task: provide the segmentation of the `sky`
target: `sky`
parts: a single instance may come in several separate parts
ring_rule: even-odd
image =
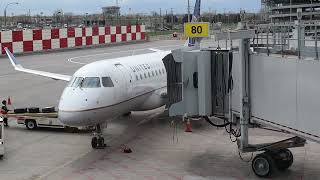
[[[106,6],[115,5],[117,0],[0,0],[0,13],[2,14],[5,7],[8,3],[13,2],[18,2],[20,5],[10,5],[7,9],[7,14],[10,15],[13,13],[16,15],[19,14],[26,14],[30,9],[31,15],[40,14],[41,11],[46,15],[50,15],[57,9],[61,9],[65,12],[73,12],[74,14],[97,13],[101,13],[101,7]],[[124,14],[130,13],[149,13],[152,11],[160,11],[160,7],[164,14],[167,9],[168,13],[171,9],[176,13],[183,13],[187,12],[187,4],[188,0],[119,0],[119,4],[121,8],[121,12]],[[207,11],[228,12],[230,11],[237,12],[241,9],[244,9],[248,11],[258,11],[260,8],[260,0],[202,0],[202,11]],[[190,6],[193,8],[195,0],[190,0]]]

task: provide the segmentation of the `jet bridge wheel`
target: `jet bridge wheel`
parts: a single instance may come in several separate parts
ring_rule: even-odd
[[[288,149],[281,149],[276,155],[276,162],[277,166],[280,171],[284,171],[288,169],[293,164],[294,158],[292,152]]]
[[[275,172],[276,172],[277,168],[275,161],[270,153],[266,152],[265,153],[259,154],[253,159],[252,164],[252,168],[255,174],[260,177],[264,178],[272,176]]]

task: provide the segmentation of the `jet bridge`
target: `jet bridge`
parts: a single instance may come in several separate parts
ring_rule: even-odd
[[[198,50],[187,48],[175,50],[163,59],[167,71],[169,115],[173,117],[202,117],[211,124],[219,127],[232,126],[232,117],[236,114],[240,119],[240,133],[233,133],[234,136],[239,137],[238,148],[242,153],[257,152],[263,151],[252,160],[252,168],[256,175],[263,177],[271,176],[275,169],[284,170],[288,169],[293,163],[293,156],[289,148],[301,147],[305,145],[307,139],[320,142],[320,134],[318,116],[318,110],[320,106],[320,99],[317,95],[319,91],[320,61],[302,61],[298,59],[288,59],[277,56],[269,56],[252,52],[250,48],[250,39],[254,37],[254,32],[245,30],[216,34],[216,40],[231,40],[240,39],[239,52],[234,52],[229,50],[203,49]],[[275,127],[294,136],[279,142],[260,144],[250,144],[248,129],[254,125],[266,125]],[[215,124],[210,117],[216,117],[224,120],[225,124],[221,125]]]
[[[186,50],[181,49],[175,50],[171,54],[164,58],[164,63],[167,69],[169,102],[168,106],[170,106],[169,112],[170,116],[180,116],[186,114],[189,116],[214,116],[223,117],[228,115],[229,101],[230,97],[228,93],[231,85],[230,83],[232,63],[232,52],[225,50],[206,49],[200,50]]]

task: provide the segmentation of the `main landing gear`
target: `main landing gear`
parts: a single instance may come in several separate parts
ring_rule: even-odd
[[[96,132],[94,132],[94,137],[92,137],[91,144],[93,149],[103,149],[107,146],[106,145],[104,141],[104,138],[102,133],[101,126],[98,124],[96,127]]]

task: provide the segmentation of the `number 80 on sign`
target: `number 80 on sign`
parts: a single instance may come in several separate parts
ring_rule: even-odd
[[[209,37],[209,23],[205,23],[205,22],[203,23],[185,23],[184,26],[184,33],[186,37],[191,37],[189,38],[198,37]]]

